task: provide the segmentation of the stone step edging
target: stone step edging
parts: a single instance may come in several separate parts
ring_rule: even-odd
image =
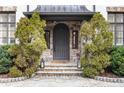
[[[30,78],[28,77],[18,77],[16,78],[0,78],[0,83],[6,83],[15,82],[22,81]],[[35,76],[37,74],[33,74],[31,77],[31,78]]]
[[[95,76],[95,80],[97,80],[107,82],[120,83],[124,83],[124,78],[111,78],[107,77]]]
[[[22,81],[27,79],[27,77],[19,77],[15,78],[0,78],[0,83],[6,83],[13,82]]]

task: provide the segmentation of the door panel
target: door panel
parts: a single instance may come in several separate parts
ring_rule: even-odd
[[[55,26],[53,34],[53,59],[56,60],[68,60],[69,58],[69,32],[68,27],[64,24],[59,24]]]

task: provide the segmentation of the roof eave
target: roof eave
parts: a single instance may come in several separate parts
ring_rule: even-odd
[[[40,12],[41,15],[82,15],[80,16],[85,15],[92,15],[96,13],[97,12]],[[34,13],[32,12],[24,12],[22,13],[26,16],[30,16]]]

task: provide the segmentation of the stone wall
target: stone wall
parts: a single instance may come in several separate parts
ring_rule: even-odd
[[[74,30],[78,30],[79,31],[80,30],[81,22],[77,21],[58,21],[60,22],[54,21],[49,21],[48,20],[46,29],[50,31],[50,49],[46,49],[48,50],[44,51],[42,57],[46,60],[44,61],[49,62],[53,60],[53,30],[55,25],[61,23],[63,23],[67,25],[69,29],[70,33],[70,45],[69,43],[70,51],[70,61],[72,62],[76,61],[77,56],[75,55],[80,52],[80,39],[77,40],[79,40],[78,43],[78,49],[72,49],[72,31]]]

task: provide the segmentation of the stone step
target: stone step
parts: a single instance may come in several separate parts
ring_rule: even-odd
[[[81,76],[82,75],[82,71],[37,71],[36,73],[37,75],[46,76]]]
[[[77,67],[77,64],[52,64],[48,63],[50,64],[45,64],[45,67]]]
[[[55,77],[58,76],[56,77],[65,76],[82,76],[82,70],[78,68],[77,69],[77,64],[73,62],[71,62],[64,60],[58,61],[60,60],[55,60],[57,61],[47,62],[45,64],[45,68],[44,69],[42,68],[43,69],[39,68],[38,71],[37,70],[36,74],[41,76],[44,77],[50,77],[48,76],[52,77],[51,76]]]
[[[45,69],[79,69],[76,67],[45,67]]]
[[[53,75],[49,76],[47,75],[41,76],[40,74],[40,77],[43,79],[47,79],[45,78],[50,79],[57,79],[55,78],[59,79],[57,78],[66,79],[78,79],[82,78],[82,75],[77,75],[79,76],[74,75],[76,76],[72,75],[74,76],[70,75],[72,76],[62,75]],[[39,77],[39,75],[37,76]]]
[[[76,67],[45,67],[44,69],[40,69],[39,67],[38,71],[44,70],[45,71],[81,71],[81,69]]]

